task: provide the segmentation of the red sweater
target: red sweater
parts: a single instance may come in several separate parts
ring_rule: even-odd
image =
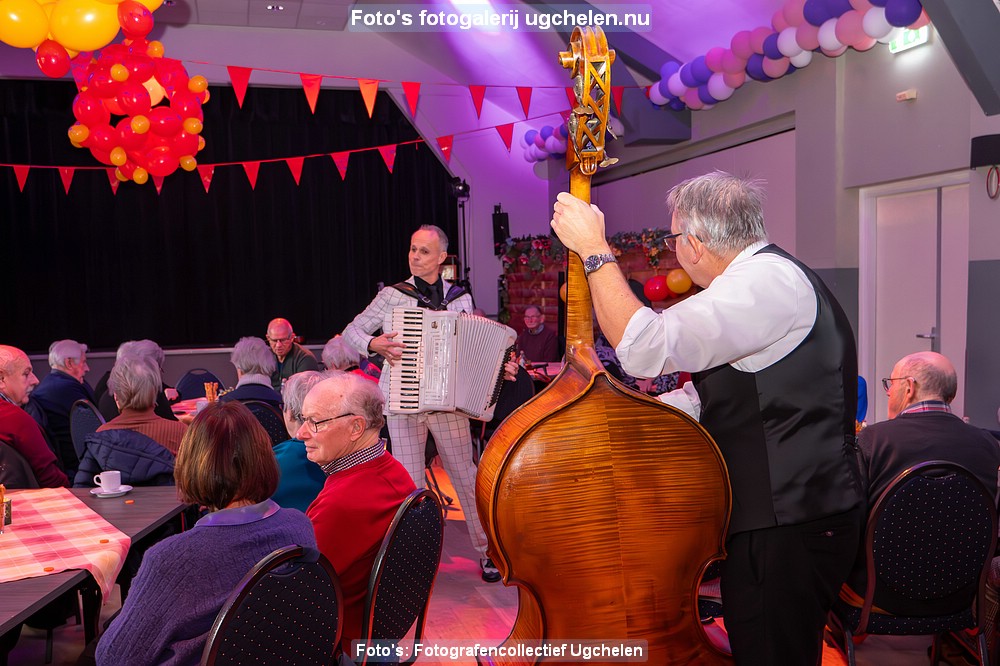
[[[336,473],[328,477],[322,490],[306,512],[313,524],[319,550],[329,559],[337,573],[342,587],[344,606],[344,627],[341,645],[346,653],[353,656],[351,642],[360,638],[365,599],[369,580],[375,559],[389,525],[402,501],[416,489],[411,478],[403,466],[387,452],[376,459]]]
[[[67,477],[57,464],[55,455],[48,446],[37,423],[23,409],[12,404],[5,400],[0,399],[0,443],[11,446],[21,454],[32,468],[39,486],[44,488],[69,486]]]

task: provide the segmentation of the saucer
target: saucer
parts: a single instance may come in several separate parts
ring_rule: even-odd
[[[110,492],[105,492],[99,487],[90,490],[90,493],[100,498],[112,498],[121,496],[132,490],[133,486],[122,484],[117,490]]]

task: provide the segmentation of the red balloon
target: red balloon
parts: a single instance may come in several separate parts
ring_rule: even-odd
[[[153,59],[143,53],[141,54],[129,53],[124,57],[122,64],[130,71],[129,82],[144,82],[154,75],[155,68]]]
[[[90,127],[90,134],[84,145],[94,150],[97,150],[103,153],[108,153],[119,144],[120,134],[108,124],[104,124]]]
[[[51,78],[60,78],[69,72],[70,66],[70,58],[65,48],[57,42],[48,38],[39,44],[36,51],[36,62],[40,70],[47,76]]]
[[[181,130],[182,124],[182,120],[180,116],[168,106],[158,106],[151,110],[149,114],[150,128],[151,131],[161,136],[168,137],[175,135]],[[154,175],[159,175],[154,173],[150,171]]]
[[[87,90],[78,94],[74,100],[73,105],[73,114],[80,123],[89,127],[108,123],[110,119],[110,114],[108,110],[104,105],[102,100]]]
[[[132,130],[130,117],[126,117],[119,121],[115,128],[119,135],[119,145],[126,149],[126,151],[134,151],[140,149],[145,145],[148,134],[137,134]]]
[[[170,146],[173,153],[178,156],[183,156],[194,155],[198,152],[199,136],[195,134],[191,134],[181,130],[170,142]]]
[[[200,120],[204,119],[202,107],[199,97],[192,93],[188,92],[177,92],[170,100],[170,107],[183,119],[195,117]]]
[[[149,114],[151,106],[151,100],[148,90],[139,82],[130,80],[123,84],[117,98],[118,102],[125,113],[131,116]]]
[[[89,91],[102,98],[107,98],[116,96],[121,87],[122,83],[114,80],[111,76],[109,67],[98,66],[89,77]]]
[[[100,150],[99,148],[91,147],[90,151],[95,158],[102,163],[110,166],[114,166],[111,160],[109,151]]]
[[[179,160],[171,153],[169,148],[165,146],[160,146],[152,150],[147,153],[147,163],[146,169],[152,176],[166,176],[176,171],[179,165]]]
[[[134,0],[126,0],[118,5],[118,21],[126,37],[133,40],[144,39],[152,29],[154,23],[152,13],[147,7]]]
[[[645,296],[651,301],[662,301],[669,297],[670,291],[667,285],[666,276],[659,275],[655,275],[644,283],[643,291]]]
[[[124,164],[118,167],[118,171],[127,179],[131,179],[134,172],[137,166],[135,163],[130,160]]]
[[[181,62],[177,60],[166,58],[160,58],[155,61],[155,76],[157,80],[164,88],[171,97],[176,93],[180,91],[186,91],[189,79],[188,75]]]

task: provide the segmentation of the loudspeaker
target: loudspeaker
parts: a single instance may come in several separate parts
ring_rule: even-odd
[[[971,147],[970,168],[974,169],[981,166],[985,166],[1000,165],[1000,134],[990,134],[971,138]]]
[[[508,214],[502,211],[500,205],[496,205],[492,216],[495,254],[499,256],[502,253],[502,249],[510,235]]]

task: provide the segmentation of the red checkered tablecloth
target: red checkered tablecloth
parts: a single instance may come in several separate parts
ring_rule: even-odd
[[[106,599],[109,594],[130,547],[130,539],[79,500],[66,488],[7,491],[12,500],[13,523],[5,527],[0,539],[0,582],[4,582],[46,575],[71,569],[85,569],[93,575]]]

